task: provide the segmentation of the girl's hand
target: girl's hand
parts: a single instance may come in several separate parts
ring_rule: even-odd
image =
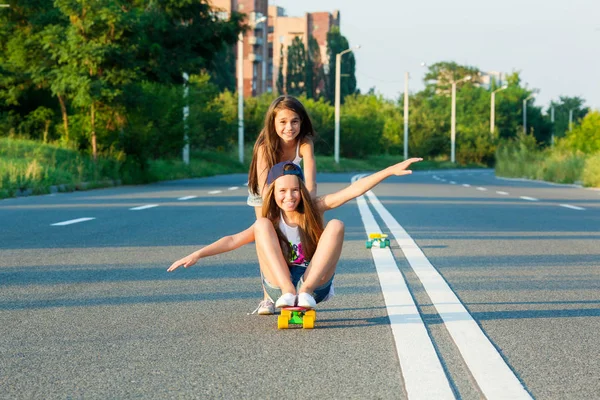
[[[168,268],[167,272],[171,272],[180,267],[181,266],[185,266],[183,267],[187,268],[193,265],[198,261],[199,257],[194,253],[191,254],[181,259],[176,261]]]
[[[392,174],[398,176],[407,175],[412,173],[412,170],[408,170],[407,168],[413,163],[417,162],[422,161],[422,158],[411,158],[390,167],[391,169]]]

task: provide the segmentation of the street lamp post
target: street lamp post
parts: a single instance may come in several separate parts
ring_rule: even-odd
[[[464,81],[468,81],[472,79],[472,76],[467,76],[457,81],[451,81],[452,87],[452,92],[451,115],[451,162],[455,164],[455,158],[456,136],[456,87],[457,83]]]
[[[336,163],[339,163],[340,130],[340,100],[341,62],[341,56],[353,50],[350,48],[336,54],[335,96],[335,124],[334,147],[334,159]],[[354,47],[354,49],[359,49],[360,45]]]
[[[238,37],[237,60],[238,64],[237,71],[238,74],[237,79],[238,101],[238,150],[239,162],[243,164],[244,156],[244,134],[243,103],[244,99],[243,88],[243,32],[240,32]]]
[[[550,110],[551,110],[551,118],[552,128],[551,139],[551,143],[552,147],[554,146],[554,142],[555,124],[554,126],[555,119],[554,106],[552,106]]]
[[[409,106],[408,83],[409,77],[409,73],[405,71],[405,76],[404,99],[404,160],[408,159],[408,132]]]
[[[569,123],[568,128],[570,133],[572,131],[573,123],[573,113],[574,109],[570,109],[569,112]]]
[[[491,92],[491,98],[490,127],[490,131],[492,136],[494,135],[495,125],[495,94],[500,91],[507,89],[507,84]]]
[[[527,101],[535,97],[536,95],[534,94],[536,93],[532,94],[525,99],[523,101],[523,129],[525,134],[527,134]]]

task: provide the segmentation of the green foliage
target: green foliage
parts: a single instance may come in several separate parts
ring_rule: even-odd
[[[572,113],[572,124],[575,125],[589,112],[589,108],[584,107],[584,100],[579,97],[574,97],[560,96],[558,101],[551,101],[548,112],[550,115],[552,107],[554,110],[554,117],[553,132],[556,138],[561,138],[566,136],[569,132],[569,117]]]
[[[520,131],[514,139],[503,140],[497,148],[495,170],[498,176],[525,178],[536,179],[539,170],[539,166],[543,159],[543,155],[539,150],[534,136],[525,134]]]
[[[514,139],[502,142],[496,153],[496,175],[501,176],[534,179],[562,183],[577,183],[581,182],[586,186],[600,186],[600,158],[598,154],[592,155],[587,155],[581,152],[574,152],[562,147],[540,149],[537,144],[533,135],[525,135],[521,133]]]
[[[325,84],[324,78],[325,79],[324,67],[321,58],[321,52],[317,41],[312,35],[309,36],[306,69],[306,90],[305,92],[307,97],[313,99],[317,99],[323,95]]]
[[[567,132],[566,137],[558,141],[558,146],[563,147],[571,151],[579,151],[588,154],[592,154],[600,152],[600,111],[590,111],[583,119],[580,125],[576,126],[571,132]]]
[[[352,95],[354,96],[347,96],[340,119],[340,153],[346,157],[355,158],[364,158],[365,156],[380,153],[387,153],[388,147],[383,138],[383,133],[385,125],[385,108],[392,109],[394,104],[386,101],[374,95]],[[365,132],[371,132],[371,135],[365,135]],[[386,148],[386,152],[381,150]]]
[[[0,191],[4,191],[6,195],[14,195],[18,190],[33,189],[34,193],[47,193],[50,185],[64,185],[68,188],[75,188],[76,184],[83,182],[94,181],[99,182],[119,179],[120,163],[119,158],[108,158],[100,157],[95,164],[90,157],[73,150],[54,145],[40,144],[34,141],[0,138]]]
[[[325,87],[325,96],[328,101],[333,104],[335,100],[335,86],[336,64],[336,55],[345,50],[349,49],[349,42],[341,33],[338,27],[333,26],[327,34],[327,51],[329,62],[328,74]],[[342,104],[345,100],[346,96],[356,92],[355,61],[354,53],[350,52],[343,55],[341,59],[341,66],[340,71],[341,75],[340,84],[340,100]]]
[[[585,162],[584,170],[582,176],[582,182],[584,186],[600,188],[600,153],[594,155],[588,156]]]

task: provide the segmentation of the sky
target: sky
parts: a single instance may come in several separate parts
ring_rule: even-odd
[[[522,86],[540,91],[534,101],[536,105],[546,109],[552,100],[559,101],[559,96],[582,97],[589,108],[600,110],[600,0],[506,0],[500,1],[480,0],[368,0],[269,0],[269,4],[284,7],[288,16],[301,16],[307,12],[339,10],[341,15],[341,32],[348,40],[351,47],[361,45],[355,52],[357,85],[363,93],[374,87],[376,92],[389,99],[397,99],[404,91],[404,73],[409,72],[409,92],[418,92],[424,88],[423,77],[427,70],[420,63],[432,64],[443,61],[453,61],[461,65],[473,66],[483,71],[520,72]]]

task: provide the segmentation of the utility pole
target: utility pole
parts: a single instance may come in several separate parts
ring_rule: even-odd
[[[409,98],[408,87],[409,73],[405,71],[405,76],[404,99],[404,159],[407,160],[408,158],[408,142],[409,124],[408,126],[409,120]]]

